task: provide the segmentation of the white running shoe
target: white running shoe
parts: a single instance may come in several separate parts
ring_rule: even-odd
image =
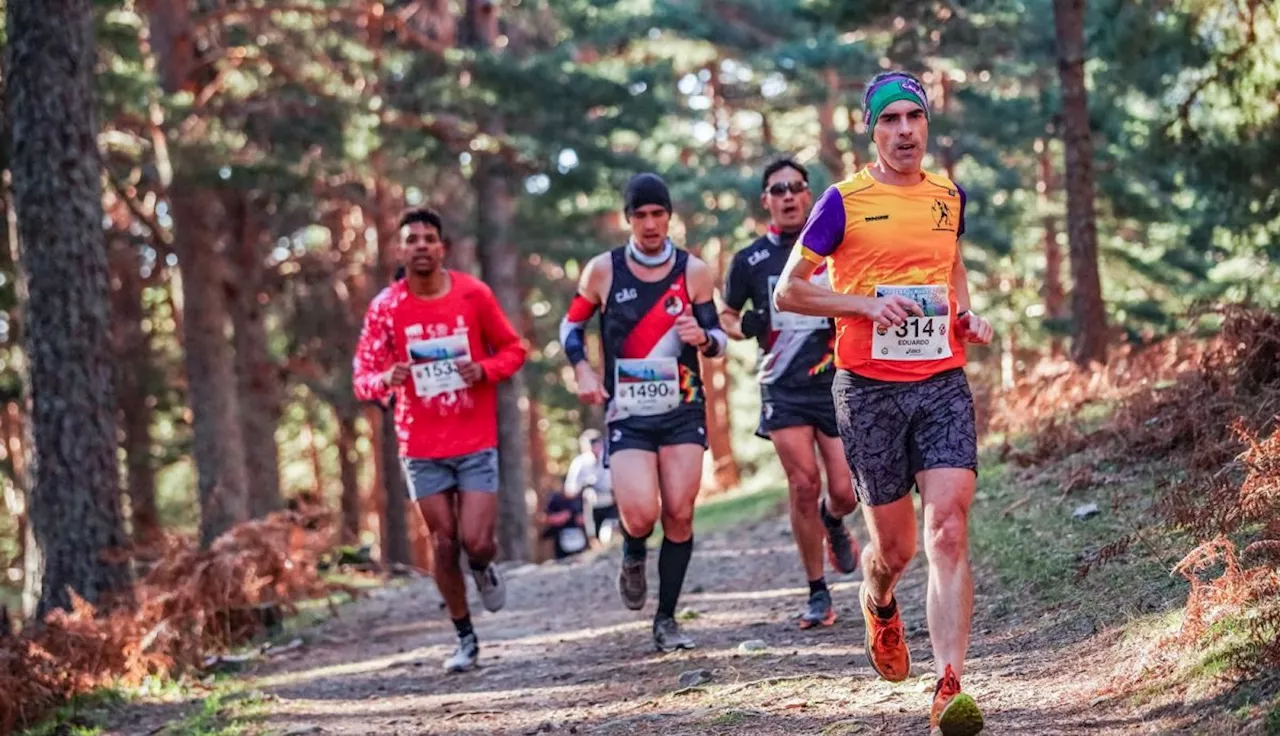
[[[504,579],[496,566],[491,563],[482,571],[472,570],[472,574],[484,606],[490,612],[496,612],[503,608],[506,602],[506,587]]]
[[[479,650],[477,637],[474,632],[465,636],[459,637],[457,647],[454,652],[444,663],[444,669],[450,673],[458,673],[468,671],[475,666],[478,658]]]

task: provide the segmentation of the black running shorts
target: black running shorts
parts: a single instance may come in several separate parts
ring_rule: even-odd
[[[768,439],[772,431],[792,427],[811,427],[827,437],[838,437],[839,433],[831,389],[825,382],[808,387],[782,388],[768,385],[762,386],[762,406],[761,417],[756,433],[759,437]]]
[[[707,448],[705,403],[691,403],[682,405],[673,411],[653,416],[633,416],[611,422],[607,425],[606,440],[606,458],[621,450],[640,450],[656,453],[661,446],[684,444],[696,444]]]
[[[838,372],[832,390],[840,433],[859,501],[871,506],[891,503],[907,495],[915,484],[915,476],[919,471],[942,468],[965,468],[977,472],[976,429],[972,396],[963,369],[956,368],[917,382],[890,382],[868,379],[844,370]]]

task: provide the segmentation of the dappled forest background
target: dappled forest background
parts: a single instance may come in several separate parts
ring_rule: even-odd
[[[1243,302],[1270,308],[1280,302],[1280,36],[1276,3],[1257,0],[1018,0],[859,2],[832,0],[507,0],[288,0],[95,0],[97,100],[121,475],[121,509],[101,508],[140,548],[177,533],[209,542],[234,524],[306,498],[338,510],[342,541],[379,561],[430,565],[418,516],[407,512],[384,411],[353,399],[350,360],[365,307],[394,271],[398,216],[405,206],[430,205],[445,217],[452,266],[482,275],[531,345],[528,367],[503,390],[503,555],[514,560],[536,557],[531,513],[568,466],[580,431],[602,420],[576,403],[555,331],[585,259],[623,241],[620,187],[637,170],[657,170],[673,185],[676,239],[719,269],[766,225],[758,204],[760,167],[779,154],[809,165],[815,191],[852,173],[872,158],[859,107],[863,83],[882,68],[905,67],[921,76],[935,105],[928,168],[946,172],[969,192],[965,249],[976,309],[994,321],[999,342],[971,353],[971,379],[988,398],[1031,374],[1106,360],[1107,350],[1217,328],[1214,305]],[[8,194],[0,262],[0,590],[12,610],[33,610],[42,590],[32,580],[24,306],[15,212]],[[770,476],[770,445],[751,436],[758,412],[751,345],[737,344],[723,365],[710,366],[708,491],[726,490]],[[1088,151],[1067,153],[1070,108],[1063,94],[1072,69],[1082,72]],[[1106,323],[1079,319],[1081,276],[1097,278]],[[1068,212],[1068,190],[1096,186],[1091,209]],[[1083,25],[1083,46],[1069,43],[1072,18]],[[5,118],[3,169],[15,146]],[[1078,245],[1096,232],[1096,260]]]

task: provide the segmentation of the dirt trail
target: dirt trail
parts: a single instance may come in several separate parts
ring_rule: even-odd
[[[926,733],[932,666],[924,620],[924,573],[919,558],[898,591],[919,676],[895,686],[876,679],[863,657],[861,620],[856,611],[857,575],[831,579],[842,619],[832,628],[802,633],[794,620],[806,591],[785,517],[699,539],[681,607],[697,613],[684,624],[700,645],[695,651],[661,656],[651,650],[649,631],[656,589],[656,553],[650,556],[650,602],[643,613],[624,610],[614,589],[617,551],[568,563],[508,570],[509,603],[503,612],[473,614],[482,645],[482,669],[462,675],[445,675],[439,665],[453,647],[452,629],[430,580],[419,580],[343,608],[339,616],[304,633],[305,646],[262,663],[244,674],[248,684],[270,697],[259,732],[346,734],[757,734]],[[992,614],[994,591],[980,574],[967,686],[987,712],[989,734],[1109,734],[1163,731],[1138,717],[1111,711],[1094,697],[1111,668],[1090,624],[1048,615],[1031,621]],[[699,688],[681,690],[681,672],[707,669],[713,678]],[[762,652],[742,653],[738,644],[756,638],[768,643]]]

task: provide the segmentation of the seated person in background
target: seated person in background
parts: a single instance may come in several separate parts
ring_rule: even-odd
[[[579,438],[581,452],[571,463],[564,486],[568,493],[582,496],[584,503],[584,516],[588,537],[593,538],[605,545],[609,542],[618,526],[618,510],[612,494],[610,473],[603,463],[604,445],[602,434],[597,429],[586,429]]]
[[[577,488],[570,488],[567,483],[564,490],[551,493],[547,499],[543,517],[544,530],[543,537],[553,539],[556,560],[563,559],[584,551],[588,545],[588,539],[584,525],[583,500]]]

